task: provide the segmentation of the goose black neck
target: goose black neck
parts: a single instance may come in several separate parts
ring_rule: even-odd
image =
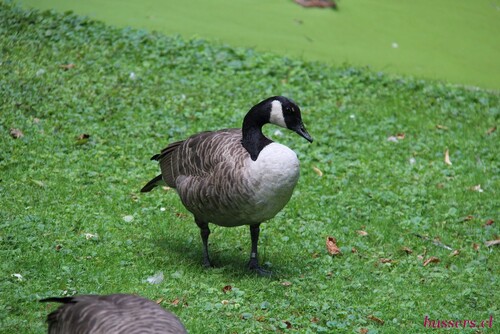
[[[250,156],[253,161],[257,160],[258,157],[263,148],[273,142],[262,133],[262,128],[265,124],[269,123],[269,114],[264,112],[259,112],[254,106],[248,113],[245,117],[243,122],[242,131],[242,143],[243,147],[247,150]]]

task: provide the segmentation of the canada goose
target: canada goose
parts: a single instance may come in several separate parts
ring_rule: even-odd
[[[188,333],[177,317],[165,310],[153,301],[137,296],[125,294],[113,294],[111,295],[84,295],[69,297],[53,297],[40,300],[40,302],[58,302],[64,304],[47,316],[48,334],[132,334],[136,333],[149,334]]]
[[[272,141],[262,133],[262,128],[265,124],[270,123],[292,130],[310,142],[313,140],[303,125],[300,108],[291,100],[282,96],[275,96],[264,100],[251,108],[244,118],[242,129],[227,129],[196,134],[185,140],[172,143],[150,159],[159,161],[162,174],[154,178],[143,187],[141,192],[148,192],[158,185],[165,184],[176,189],[184,206],[194,215],[195,221],[200,229],[203,246],[203,265],[211,266],[208,251],[209,223],[227,227],[250,225],[251,241],[251,255],[248,265],[250,269],[265,275],[269,273],[259,267],[257,248],[261,223],[274,217],[288,202],[299,177],[299,161],[294,151],[283,145]]]

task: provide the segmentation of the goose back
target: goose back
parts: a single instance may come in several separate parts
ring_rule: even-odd
[[[134,334],[138,333],[147,334],[187,333],[179,319],[152,301],[138,296],[124,294],[102,295],[87,295],[59,298],[48,298],[40,301],[45,302],[59,302],[64,304],[48,315],[47,319],[49,326],[48,334],[65,334],[69,333],[78,334]]]

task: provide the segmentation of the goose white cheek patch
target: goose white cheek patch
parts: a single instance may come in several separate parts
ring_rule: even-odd
[[[271,109],[270,118],[270,123],[275,124],[282,127],[287,128],[283,115],[283,112],[281,102],[277,100],[273,100]]]

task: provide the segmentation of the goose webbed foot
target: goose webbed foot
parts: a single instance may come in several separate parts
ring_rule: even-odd
[[[258,264],[257,258],[251,258],[248,264],[248,268],[253,272],[254,272],[258,275],[264,277],[269,277],[272,275],[272,271],[271,271],[264,269],[260,266]]]

